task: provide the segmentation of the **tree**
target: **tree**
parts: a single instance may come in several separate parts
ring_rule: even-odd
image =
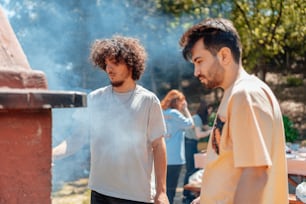
[[[305,55],[306,11],[303,0],[271,0],[267,1],[259,0],[176,0],[128,0],[124,1],[118,0],[107,1],[103,0],[89,2],[79,1],[58,1],[14,0],[10,1],[0,0],[9,12],[11,22],[30,62],[33,67],[45,71],[52,88],[60,88],[64,87],[70,89],[78,86],[84,89],[92,89],[107,83],[106,77],[101,80],[103,73],[91,68],[88,59],[90,44],[94,39],[105,37],[115,34],[122,34],[137,37],[144,43],[149,55],[147,70],[141,82],[158,94],[165,92],[171,88],[185,89],[196,84],[192,67],[182,59],[178,44],[181,34],[192,25],[208,17],[223,17],[231,19],[237,28],[242,40],[243,48],[243,64],[248,71],[262,74],[264,80],[267,71],[279,71],[303,73],[305,66]],[[67,78],[74,78],[68,82]],[[57,87],[60,83],[63,87]]]
[[[214,1],[208,0],[204,1],[198,0],[155,0],[157,8],[173,17],[169,24],[171,28],[178,26],[186,28],[198,20],[209,17],[223,17],[231,19],[234,23],[241,37],[244,52],[243,57],[243,63],[248,71],[253,72],[260,75],[264,81],[267,71],[292,71],[295,67],[295,71],[303,72],[305,61],[305,54],[306,48],[305,44],[306,22],[306,12],[304,0],[271,0],[267,1],[259,0],[236,0],[228,1],[222,0]]]
[[[306,13],[305,7],[303,7],[303,0],[275,0],[265,1],[257,0],[255,1],[246,0],[242,1],[233,1],[233,8],[231,18],[238,29],[243,43],[244,53],[244,63],[247,69],[256,73],[261,73],[262,79],[265,80],[266,73],[269,71],[280,71],[291,68],[293,64],[288,64],[295,60],[287,58],[290,57],[294,57],[295,59],[299,59],[305,62],[305,53]],[[285,54],[286,58],[282,59]]]

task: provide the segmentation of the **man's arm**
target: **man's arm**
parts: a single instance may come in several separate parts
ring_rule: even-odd
[[[56,147],[52,148],[52,156],[54,160],[63,158],[63,156],[64,158],[67,151],[67,141],[65,140],[63,141],[58,145]]]
[[[89,140],[88,135],[86,131],[84,131],[84,128],[77,128],[76,130],[75,128],[74,134],[71,135],[65,139],[59,144],[56,146],[52,148],[52,156],[54,160],[61,159],[69,156],[74,154],[84,147],[85,145],[89,143]]]
[[[210,136],[210,135],[212,128],[207,125],[203,126],[207,128],[204,130],[203,131],[201,127],[197,127],[196,125],[195,130],[196,136],[198,139],[203,138]]]
[[[267,182],[268,177],[267,176],[267,166],[259,166],[261,167],[256,167],[242,168],[242,172],[241,175],[236,191],[234,200],[234,204],[248,203],[249,204],[261,204],[262,202],[263,190]]]
[[[166,193],[166,179],[167,167],[166,148],[163,136],[155,140],[154,140],[152,145],[153,149],[154,161],[154,166],[156,182],[156,194],[154,203],[157,204],[168,204],[169,202]]]

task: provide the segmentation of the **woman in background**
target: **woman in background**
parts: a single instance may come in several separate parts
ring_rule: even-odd
[[[166,178],[167,186],[167,194],[170,204],[172,204],[175,196],[177,186],[180,173],[182,168],[186,161],[185,158],[185,130],[193,127],[193,120],[188,108],[187,104],[186,99],[183,93],[174,89],[170,90],[161,102],[161,107],[162,107],[165,120],[167,128],[167,135],[165,136],[167,155],[167,180]]]
[[[198,140],[202,138],[203,138],[203,141],[208,142],[208,139],[211,131],[211,127],[209,127],[209,109],[205,101],[201,101],[200,104],[199,108],[197,110],[196,114],[193,115],[194,125],[194,127],[187,130],[186,129],[185,140],[185,145],[186,171],[184,179],[184,185],[188,183],[189,179],[190,176],[198,170],[199,169],[195,168],[194,155],[196,153],[198,153]],[[195,197],[192,192],[188,190],[184,190],[183,193],[183,204],[188,204],[192,202],[195,198]]]

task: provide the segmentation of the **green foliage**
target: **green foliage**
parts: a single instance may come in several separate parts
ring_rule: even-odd
[[[285,134],[286,142],[293,142],[297,139],[299,135],[298,131],[294,126],[293,122],[290,120],[288,116],[284,115],[283,116],[283,121]]]
[[[282,65],[277,67],[279,69],[285,69],[290,70],[294,61],[298,61],[298,58],[305,62],[305,51],[306,15],[306,9],[301,5],[305,4],[304,0],[280,0],[263,1],[257,0],[253,1],[245,0],[243,1],[234,1],[234,8],[231,14],[231,18],[238,29],[243,43],[244,53],[244,62],[249,71],[263,71],[263,74],[273,68],[273,67],[267,65],[275,64]],[[295,59],[289,59],[288,56],[289,56]],[[297,49],[292,49],[294,47]]]
[[[74,1],[51,1],[23,0],[10,1],[0,0],[13,17],[9,18],[14,25],[14,29],[32,65],[53,69],[59,67],[52,71],[58,79],[52,84],[59,83],[71,87],[80,87],[84,89],[90,89],[105,85],[108,81],[100,70],[87,69],[90,65],[87,60],[89,44],[93,38],[109,36],[115,33],[139,37],[144,42],[150,57],[146,74],[143,79],[151,84],[149,88],[158,94],[160,90],[164,91],[170,88],[182,88],[181,81],[189,81],[190,89],[194,89],[194,96],[198,91],[194,77],[189,64],[184,62],[178,50],[178,42],[181,34],[195,23],[209,17],[223,17],[231,19],[234,23],[241,37],[243,48],[243,62],[245,69],[250,72],[257,73],[263,71],[263,80],[265,72],[276,71],[291,74],[305,72],[306,48],[306,13],[305,0],[271,0],[267,1],[257,0],[165,0],[128,0],[124,1],[118,0],[109,1],[105,0],[93,1],[87,4],[80,0]],[[289,83],[294,85],[301,83],[290,79]],[[116,10],[118,15],[112,15]],[[72,80],[64,80],[68,78],[75,78]],[[177,70],[171,72],[165,70]],[[112,21],[107,20],[110,16]]]
[[[213,112],[209,115],[208,120],[208,126],[212,127],[216,116],[216,112]]]
[[[227,5],[223,0],[214,0],[216,1],[208,0],[154,0],[156,8],[163,14],[170,16],[170,20],[167,23],[169,27],[172,31],[177,28],[180,27],[185,30],[191,26],[196,22],[198,22],[208,17],[228,17],[228,11],[231,5]]]
[[[178,17],[186,13],[190,14],[194,16],[200,16],[204,13],[207,12],[206,6],[206,2],[201,0],[156,0],[156,7],[164,12],[168,14],[171,14]]]
[[[302,71],[305,63],[306,41],[306,12],[304,0],[272,0],[268,1],[256,0],[236,0],[232,1],[222,0],[213,1],[209,0],[155,0],[157,9],[164,13],[173,17],[168,24],[170,30],[180,26],[185,30],[194,23],[208,17],[223,17],[231,19],[234,23],[241,37],[243,48],[243,64],[248,71],[257,73],[261,71],[264,81],[266,72],[271,71],[284,71],[289,72],[295,68],[296,64]]]
[[[287,85],[292,86],[294,87],[303,85],[303,79],[301,78],[296,77],[292,76],[288,76],[287,79]]]

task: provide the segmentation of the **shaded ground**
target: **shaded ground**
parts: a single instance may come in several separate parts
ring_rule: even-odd
[[[68,182],[63,185],[62,188],[57,191],[52,193],[52,204],[89,204],[89,201],[90,193],[87,187],[88,178],[82,178],[75,181]]]

